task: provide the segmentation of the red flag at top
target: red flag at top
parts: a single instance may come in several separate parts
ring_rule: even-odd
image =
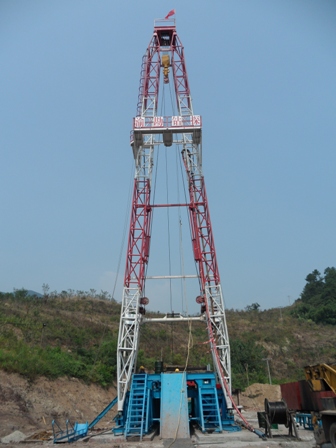
[[[175,9],[173,9],[170,11],[169,12],[166,16],[165,19],[167,19],[173,15],[175,14]]]

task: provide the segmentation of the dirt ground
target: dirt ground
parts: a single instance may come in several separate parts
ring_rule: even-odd
[[[67,418],[79,422],[92,421],[116,395],[116,390],[112,387],[106,390],[94,385],[89,386],[74,378],[70,379],[63,378],[53,381],[41,378],[31,383],[17,374],[7,374],[0,370],[0,438],[3,445],[9,448],[20,445],[20,448],[34,447],[33,438],[37,444],[52,445],[51,423],[53,419],[57,420],[63,428]],[[298,442],[288,439],[263,441],[254,434],[244,430],[239,433],[224,433],[211,438],[199,432],[189,440],[173,441],[159,440],[157,436],[152,441],[147,438],[144,442],[126,442],[122,439],[114,437],[111,433],[115,411],[111,410],[99,424],[99,428],[95,428],[100,435],[96,434],[85,442],[93,448],[105,448],[107,444],[111,448],[134,448],[138,447],[165,448],[171,447],[176,448],[199,447],[203,446],[236,448],[255,447],[299,447],[306,448],[315,446],[311,434],[305,433],[302,441]],[[258,429],[256,412],[264,410],[264,399],[271,401],[277,401],[281,399],[279,386],[252,384],[239,398],[239,403],[243,408],[243,414]],[[83,444],[85,440],[81,440],[72,444],[74,448],[78,445]]]
[[[266,397],[270,402],[279,401],[281,400],[281,391],[279,385],[275,385],[263,384],[256,383],[251,385],[242,393],[240,397],[239,402],[243,407],[243,409],[250,410],[260,411],[264,411],[264,403]]]
[[[54,418],[63,426],[67,418],[80,422],[92,421],[116,396],[116,388],[104,389],[95,385],[87,385],[74,378],[63,378],[52,381],[42,378],[32,383],[17,374],[8,374],[0,370],[0,439],[16,430],[28,435],[38,431],[51,430],[51,423]],[[98,424],[103,427],[112,427],[113,410]]]

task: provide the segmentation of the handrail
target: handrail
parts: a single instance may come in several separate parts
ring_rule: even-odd
[[[90,423],[88,428],[90,429],[94,427],[106,414],[117,402],[118,401],[118,397],[115,397],[104,409],[94,420]]]

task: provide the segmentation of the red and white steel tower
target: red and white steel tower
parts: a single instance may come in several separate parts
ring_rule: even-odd
[[[136,363],[140,326],[144,319],[142,311],[148,300],[144,295],[147,265],[149,260],[153,208],[159,206],[171,206],[188,207],[193,252],[200,289],[196,300],[201,306],[200,318],[206,322],[214,367],[227,400],[228,407],[231,407],[231,381],[230,350],[223,297],[202,167],[202,124],[201,115],[194,115],[182,43],[176,31],[175,20],[169,19],[159,19],[154,21],[154,32],[142,61],[140,85],[136,116],[133,120],[133,130],[131,134],[131,143],[135,164],[135,176],[126,261],[118,344],[117,362],[118,388],[118,411],[122,411],[126,395]],[[186,204],[155,204],[151,196],[152,176],[154,164],[154,154],[160,144],[169,147],[176,143],[182,147],[181,155],[188,185],[189,197]],[[177,114],[169,116],[158,115],[160,79],[163,73],[162,85],[168,84],[172,77],[176,99]]]

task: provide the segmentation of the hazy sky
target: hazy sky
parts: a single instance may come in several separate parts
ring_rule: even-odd
[[[177,31],[184,45],[188,72],[195,112],[203,116],[203,164],[220,272],[227,308],[241,308],[256,301],[264,308],[285,306],[296,299],[302,291],[306,275],[316,268],[322,272],[327,266],[336,266],[336,197],[335,193],[336,137],[336,3],[332,0],[229,0],[161,2],[151,0],[120,2],[108,0],[0,0],[0,165],[1,242],[0,251],[0,292],[22,287],[41,292],[43,283],[48,283],[52,290],[113,290],[119,263],[120,267],[115,299],[121,300],[126,248],[121,244],[128,229],[130,196],[134,167],[129,135],[136,109],[141,59],[153,34],[153,22],[175,7]],[[167,283],[151,297],[150,308],[159,310],[167,300]],[[166,218],[157,216],[155,223],[162,229]],[[153,235],[152,254],[159,244]]]

